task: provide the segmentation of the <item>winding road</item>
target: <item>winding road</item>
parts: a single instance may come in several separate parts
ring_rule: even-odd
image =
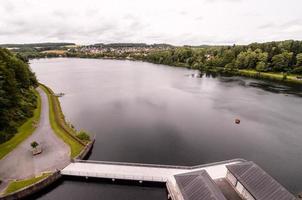
[[[54,171],[57,169],[62,169],[70,163],[70,150],[69,146],[64,143],[53,131],[49,122],[49,107],[47,95],[40,87],[37,90],[41,97],[41,114],[39,123],[37,128],[31,136],[30,136],[5,157],[0,161],[0,178],[3,182],[0,186],[0,193],[10,180],[19,179],[23,179],[34,176],[46,171]],[[33,141],[37,141],[44,151],[40,155],[33,156],[31,152],[31,148],[30,143]]]

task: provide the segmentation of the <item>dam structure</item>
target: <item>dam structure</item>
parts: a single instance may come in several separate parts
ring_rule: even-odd
[[[177,200],[238,200],[242,199],[253,200],[293,200],[297,199],[280,184],[257,165],[255,163],[241,159],[236,159],[189,167],[189,166],[162,165],[148,164],[100,161],[80,160],[75,160],[62,170],[61,174],[65,176],[108,179],[113,181],[118,180],[123,180],[132,181],[140,183],[147,182],[162,183],[166,185],[168,195],[168,199]]]

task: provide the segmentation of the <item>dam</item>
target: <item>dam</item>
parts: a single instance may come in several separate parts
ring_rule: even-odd
[[[241,159],[236,159],[190,167],[188,166],[160,165],[133,163],[97,161],[83,160],[75,160],[61,171],[62,176],[69,176],[91,178],[111,179],[112,181],[119,180],[137,181],[138,183],[149,182],[165,183],[168,193],[168,198],[174,200],[198,200],[202,199],[207,200],[226,200],[233,199],[262,200],[295,200],[296,198],[274,179],[256,164],[252,162]]]

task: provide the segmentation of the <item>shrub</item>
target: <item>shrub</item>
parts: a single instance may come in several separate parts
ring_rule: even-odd
[[[291,73],[296,74],[301,74],[302,76],[302,66],[298,67],[297,67],[292,70]]]
[[[259,62],[258,62],[256,67],[256,71],[260,72],[264,72],[268,70],[266,70],[266,66],[265,62],[261,61]]]
[[[80,139],[81,140],[85,141],[89,141],[90,139],[90,137],[88,133],[84,131],[81,131],[77,133],[76,137]]]
[[[34,141],[30,144],[32,148],[35,148],[40,145],[35,141]]]

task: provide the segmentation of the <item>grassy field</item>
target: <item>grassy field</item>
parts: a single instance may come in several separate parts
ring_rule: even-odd
[[[46,51],[42,51],[42,53],[52,53],[60,55],[64,54],[68,51],[64,50],[50,50]]]
[[[258,77],[266,79],[282,81],[293,83],[302,83],[302,80],[297,79],[297,75],[290,75],[292,74],[286,75],[286,79],[284,79],[284,75],[281,73],[266,72],[262,72],[260,73],[254,70],[239,70],[239,74],[245,76],[253,77],[257,78]]]
[[[56,116],[54,115],[61,115],[60,107],[59,102],[56,97],[54,99],[51,93],[42,85],[40,85],[46,93],[48,97],[49,102],[50,114],[50,123],[52,128],[55,132],[64,142],[70,146],[71,152],[71,157],[73,158],[77,156],[83,150],[84,146],[84,145],[81,144],[67,133],[66,132],[65,130],[61,128],[61,127],[56,120]],[[57,106],[58,113],[55,113],[54,105]],[[61,118],[61,123],[65,123],[66,122],[62,119]]]
[[[34,111],[34,113],[33,117],[29,119],[22,125],[18,128],[18,133],[12,138],[8,141],[2,144],[0,144],[0,159],[1,159],[10,152],[18,145],[34,132],[34,131],[36,128],[37,127],[33,126],[34,122],[38,122],[40,118],[41,110],[41,98],[38,92],[36,90],[35,93],[37,96],[37,107]]]
[[[8,186],[4,192],[4,195],[6,195],[10,193],[12,193],[26,187],[38,182],[52,174],[50,173],[43,173],[42,175],[28,179],[21,180],[15,181],[10,182]]]

